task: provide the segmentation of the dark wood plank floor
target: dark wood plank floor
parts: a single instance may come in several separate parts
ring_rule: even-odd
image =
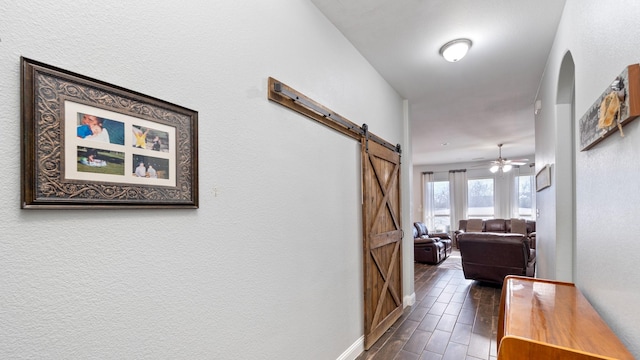
[[[403,315],[383,337],[369,350],[362,353],[356,360],[459,360],[496,359],[496,340],[498,313],[501,288],[464,279],[460,264],[459,252],[455,251],[451,257],[439,265],[415,264],[415,284],[416,302],[413,306],[405,308]]]

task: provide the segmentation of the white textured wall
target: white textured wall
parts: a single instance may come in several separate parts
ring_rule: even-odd
[[[640,359],[640,314],[633,309],[640,301],[640,273],[637,269],[637,255],[640,251],[638,237],[640,233],[638,180],[640,176],[640,120],[636,120],[624,127],[625,138],[615,133],[590,150],[576,153],[576,283],[596,309],[635,355]],[[574,59],[576,84],[575,95],[576,122],[581,117],[620,72],[628,65],[639,62],[638,51],[640,47],[640,2],[634,1],[604,2],[596,0],[567,0],[565,9],[542,83],[540,95],[543,103],[543,111],[536,124],[536,158],[551,163],[567,154],[555,154],[553,140],[556,135],[556,111],[548,100],[555,101],[561,62],[566,52],[570,51]],[[544,239],[538,245],[538,275],[555,274],[556,269],[548,261],[551,256],[544,251],[553,252],[559,239]],[[539,239],[556,230],[545,226],[537,227]],[[538,197],[538,206],[547,203],[553,199]],[[564,260],[558,252],[557,264]],[[551,193],[557,190],[552,184]],[[544,210],[555,211],[551,206]]]
[[[403,117],[404,137],[401,162],[401,186],[402,196],[401,200],[402,216],[401,223],[404,233],[403,244],[403,294],[404,292],[403,305],[406,307],[415,304],[414,271],[413,230],[412,212],[416,205],[413,200],[413,176],[412,155],[411,153],[412,145],[410,133],[410,108],[408,100],[403,101]]]
[[[394,143],[403,143],[403,101],[310,2],[285,0],[261,1],[140,1],[136,2],[22,1],[0,0],[0,166],[3,172],[0,201],[0,358],[35,358],[330,359],[336,359],[362,336],[362,271],[359,144],[266,99],[267,77],[273,76],[358,123],[368,122],[371,131]],[[199,111],[200,209],[194,210],[32,211],[19,210],[20,176],[20,105],[19,59],[21,55],[171,102]],[[413,274],[411,264],[405,263],[405,273]]]

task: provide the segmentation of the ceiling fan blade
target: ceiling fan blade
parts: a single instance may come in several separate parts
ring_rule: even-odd
[[[505,160],[505,164],[517,165],[519,166],[526,165],[528,160],[529,159],[519,159],[515,160]]]

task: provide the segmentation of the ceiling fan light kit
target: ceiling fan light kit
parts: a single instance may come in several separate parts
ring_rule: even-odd
[[[499,156],[497,160],[493,161],[491,166],[488,170],[492,173],[495,173],[499,171],[506,173],[513,169],[513,165],[524,165],[528,159],[510,160],[506,159],[501,156],[501,149],[504,144],[498,144],[499,150]]]
[[[512,165],[508,164],[500,166],[498,165],[494,165],[489,169],[491,173],[495,173],[499,171],[500,170],[502,170],[503,173],[509,172],[513,167]]]

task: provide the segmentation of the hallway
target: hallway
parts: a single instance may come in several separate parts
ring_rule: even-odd
[[[451,257],[437,266],[415,263],[415,287],[416,301],[414,305],[405,309],[403,315],[373,347],[359,356],[356,360],[458,360],[462,359],[475,360],[480,359],[489,360],[496,359],[496,335],[501,288],[464,279],[460,263],[459,252],[455,251]]]

